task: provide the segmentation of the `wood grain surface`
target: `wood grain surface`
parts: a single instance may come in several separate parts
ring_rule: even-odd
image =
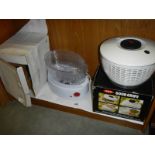
[[[98,19],[92,20],[84,20],[80,19],[72,20],[74,19],[69,20],[63,19],[64,20],[50,19],[47,22],[49,34],[51,49],[57,49],[68,50],[76,52],[80,54],[85,60],[88,66],[89,72],[92,76],[95,72],[96,68],[99,63],[99,45],[105,40],[112,37],[121,36],[127,36],[125,35],[144,37],[149,38],[155,40],[155,20],[122,20],[96,20]]]

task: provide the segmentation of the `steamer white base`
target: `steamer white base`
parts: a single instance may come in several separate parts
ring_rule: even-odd
[[[89,88],[89,81],[88,77],[86,77],[83,83],[82,83],[78,85],[73,85],[63,84],[59,82],[53,80],[49,81],[49,85],[52,91],[59,96],[64,98],[71,99],[79,99],[85,97],[87,95]]]

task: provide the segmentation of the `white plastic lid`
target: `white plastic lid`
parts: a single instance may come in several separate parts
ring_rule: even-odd
[[[102,43],[100,47],[100,51],[101,57],[102,57],[112,62],[120,65],[131,66],[142,66],[151,65],[155,63],[155,42],[151,40],[147,39],[140,38],[134,37],[115,37],[117,38],[112,38],[107,40]]]

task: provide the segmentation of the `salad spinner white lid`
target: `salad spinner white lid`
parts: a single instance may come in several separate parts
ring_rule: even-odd
[[[101,59],[102,57],[112,62],[120,65],[131,66],[142,66],[151,65],[155,63],[155,42],[151,40],[142,38],[132,37],[118,37],[110,39],[109,39],[105,41],[101,44],[100,49]],[[122,42],[125,41],[129,41],[129,44],[135,41],[136,41],[141,45],[138,45],[135,49],[131,49],[122,47]]]

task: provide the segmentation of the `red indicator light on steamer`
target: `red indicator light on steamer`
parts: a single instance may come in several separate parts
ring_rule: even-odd
[[[104,93],[113,94],[113,91],[111,90],[103,90]]]
[[[80,93],[79,92],[75,92],[73,95],[76,97],[79,97],[80,95]]]

